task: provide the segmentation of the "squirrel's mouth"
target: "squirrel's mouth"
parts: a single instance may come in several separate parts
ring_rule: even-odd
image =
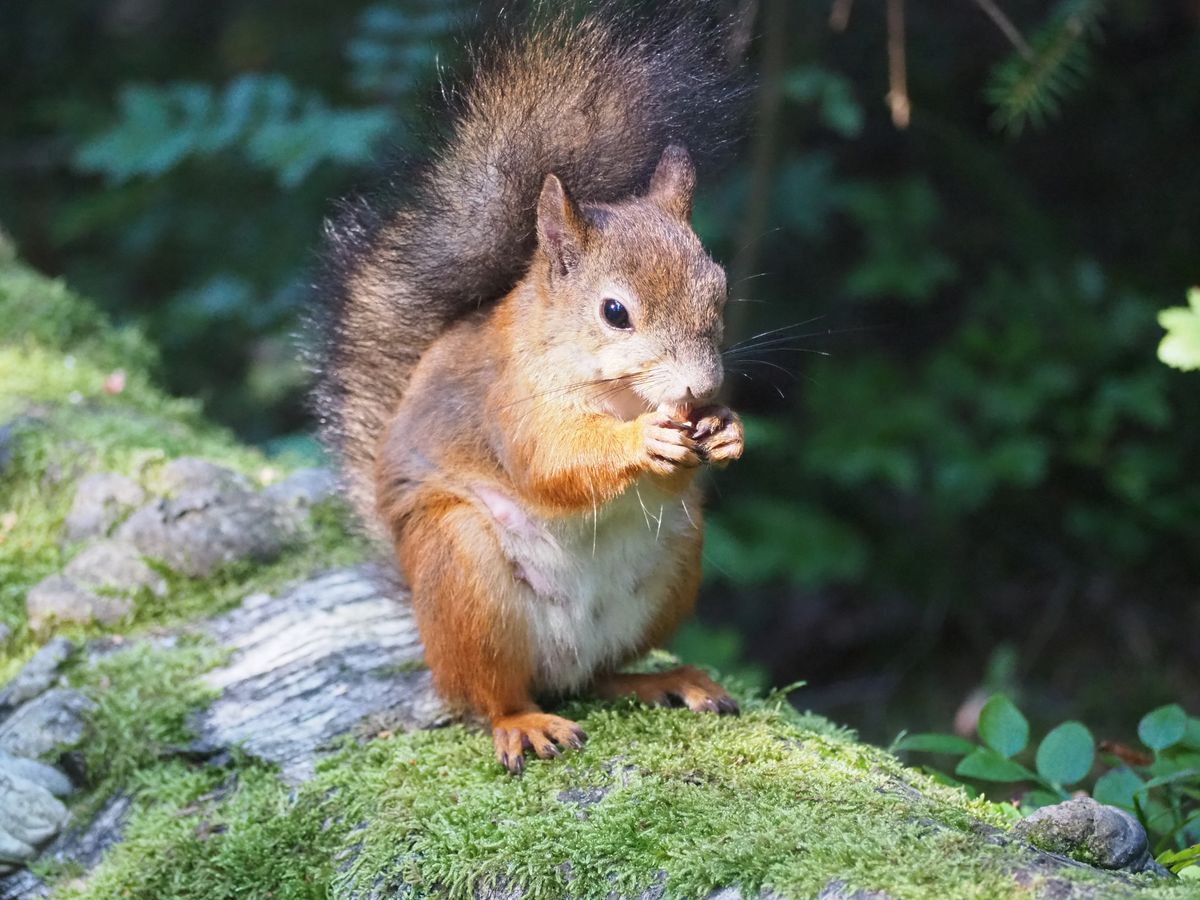
[[[616,390],[609,390],[603,393],[601,403],[605,411],[617,418],[626,421],[630,421],[647,412],[656,408],[655,404],[639,393],[633,385],[626,383]]]
[[[623,421],[631,421],[643,414],[657,410],[678,421],[686,421],[691,413],[691,405],[686,403],[670,402],[649,398],[638,391],[634,383],[625,383],[620,389],[608,391],[601,401],[606,412]]]

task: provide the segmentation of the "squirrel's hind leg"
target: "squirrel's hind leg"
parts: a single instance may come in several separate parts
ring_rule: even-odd
[[[524,597],[485,513],[459,497],[440,495],[424,499],[407,518],[395,549],[411,589],[414,612],[436,688],[448,702],[469,708],[490,720],[497,760],[515,775],[523,770],[526,749],[545,759],[560,755],[560,748],[580,749],[587,737],[575,722],[542,712],[532,698],[533,660]]]
[[[613,674],[597,680],[595,690],[600,697],[612,699],[624,696],[634,696],[643,703],[654,706],[684,706],[695,712],[711,712],[723,715],[736,715],[739,711],[738,704],[721,686],[695,667],[685,666],[662,672],[650,673]]]

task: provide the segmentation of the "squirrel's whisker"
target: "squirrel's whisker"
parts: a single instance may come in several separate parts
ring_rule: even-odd
[[[736,344],[726,349],[724,353],[765,346],[770,346],[791,341],[817,337],[822,337],[867,331],[872,330],[869,326],[841,329],[823,329],[802,334],[787,334],[758,341],[751,339]]]
[[[751,343],[760,339],[808,325],[825,317],[826,315],[822,314],[812,318],[788,325],[762,332],[751,337],[738,342],[731,346],[729,349],[734,349]]]
[[[751,348],[747,348],[746,352],[733,355],[725,358],[737,360],[745,360],[748,358],[746,354],[751,352],[756,353],[785,353],[789,352],[800,353],[809,353],[827,357],[832,356],[831,352],[813,348],[778,346],[777,347]]]

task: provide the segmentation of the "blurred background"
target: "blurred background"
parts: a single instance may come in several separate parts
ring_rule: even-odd
[[[676,651],[766,686],[808,681],[792,698],[886,743],[900,730],[952,730],[989,690],[1006,689],[1039,724],[1079,717],[1101,737],[1128,738],[1145,709],[1173,700],[1200,709],[1200,374],[1175,371],[1157,360],[1159,309],[1180,305],[1200,272],[1200,3],[1195,0],[952,0],[731,0],[757,78],[752,129],[734,167],[702,185],[695,225],[732,277],[731,342],[790,325],[732,381],[733,402],[748,418],[748,456],[714,478],[702,613],[677,639]],[[440,0],[166,2],[162,0],[6,0],[0,12],[0,221],[28,262],[69,282],[120,321],[138,323],[162,350],[160,378],[176,393],[202,397],[209,415],[267,451],[318,455],[303,402],[307,378],[294,343],[321,224],[334,198],[370,181],[390,153],[418,153],[439,68],[454,68],[464,35],[486,26],[499,4]]]

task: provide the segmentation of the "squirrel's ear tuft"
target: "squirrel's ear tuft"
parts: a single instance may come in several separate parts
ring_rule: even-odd
[[[539,245],[544,251],[551,262],[554,273],[563,277],[576,267],[582,254],[586,238],[586,224],[581,212],[558,177],[549,173],[544,180],[537,206],[537,236]]]
[[[671,144],[664,151],[651,178],[647,197],[667,213],[684,222],[690,221],[694,188],[696,180],[694,165],[686,148],[680,144]]]

